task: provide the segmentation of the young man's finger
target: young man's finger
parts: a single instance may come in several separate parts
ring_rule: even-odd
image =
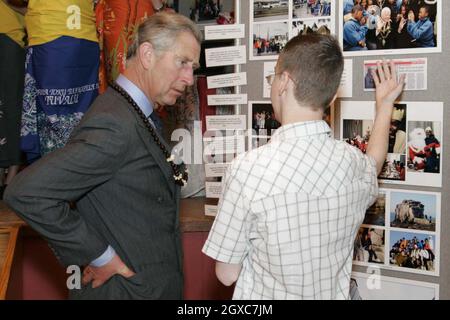
[[[380,82],[376,69],[375,71],[374,69],[370,71],[372,74],[373,79],[376,87],[379,87],[377,86],[381,83]]]
[[[377,67],[379,79],[380,81],[384,81],[385,79],[385,75],[380,61],[377,62]]]
[[[392,79],[391,72],[389,65],[390,65],[389,61],[383,60],[383,69],[386,81],[387,80],[388,80]]]
[[[396,80],[397,78],[397,73],[395,64],[393,60],[391,60],[390,64],[391,74],[392,78]]]

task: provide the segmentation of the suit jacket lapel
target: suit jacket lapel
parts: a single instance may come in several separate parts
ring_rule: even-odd
[[[175,191],[175,185],[173,176],[173,172],[171,167],[167,161],[160,147],[156,144],[148,130],[144,125],[140,119],[136,119],[138,120],[138,124],[136,127],[138,133],[145,146],[156,162],[160,168],[163,174],[166,178],[166,182],[167,182],[173,194]],[[162,137],[157,133],[161,141],[165,146],[169,150],[171,149],[166,143]]]

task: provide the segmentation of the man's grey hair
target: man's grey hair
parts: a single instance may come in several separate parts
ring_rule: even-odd
[[[151,16],[139,25],[138,29],[134,36],[133,43],[129,46],[127,54],[127,60],[133,58],[136,54],[140,45],[143,43],[147,42],[151,43],[156,52],[157,55],[169,50],[175,45],[178,37],[181,33],[187,32],[193,35],[197,41],[199,45],[201,45],[202,39],[202,34],[195,23],[186,17],[179,14],[173,13],[161,12]]]

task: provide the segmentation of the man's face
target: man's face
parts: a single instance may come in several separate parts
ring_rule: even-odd
[[[194,81],[193,71],[199,67],[200,47],[197,41],[193,35],[187,32],[183,32],[178,37],[173,48],[165,52],[160,53],[160,56],[155,56],[152,69],[149,75],[150,95],[153,102],[163,106],[172,105],[176,103],[177,98],[184,94],[186,87],[193,85]]]
[[[421,7],[423,8],[420,8],[419,13],[419,19],[422,20],[428,17],[428,13],[425,8]]]
[[[357,19],[355,20],[359,21],[361,20],[363,16],[363,12],[361,11],[356,11],[354,14],[354,19]]]

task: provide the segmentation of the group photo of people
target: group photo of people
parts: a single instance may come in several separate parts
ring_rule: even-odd
[[[253,56],[277,56],[283,49],[289,39],[289,33],[288,26],[287,22],[277,22],[273,23],[257,23],[253,24]]]
[[[252,119],[252,125],[253,133],[259,136],[268,137],[272,136],[276,129],[280,128],[280,124],[275,118],[272,105],[270,104],[253,104],[251,113]]]
[[[406,165],[405,167],[406,159],[406,155],[396,154],[387,154],[382,170],[378,177],[380,179],[386,180],[401,181],[405,181],[406,177]]]
[[[319,17],[330,16],[332,11],[332,2],[336,0],[293,0],[293,18],[306,18]]]
[[[411,233],[392,231],[390,235],[390,246],[389,257],[390,265],[398,267],[414,269],[429,272],[434,272],[435,270],[436,250],[434,246],[435,240],[435,236],[426,234]]]
[[[368,142],[370,138],[373,126],[373,120],[354,120],[344,119],[343,124],[343,137],[344,141],[353,146],[359,149],[361,152],[366,153]]]
[[[343,43],[344,51],[390,50],[397,49],[430,48],[437,47],[439,39],[437,24],[440,18],[438,15],[438,5],[442,5],[439,1],[411,0],[344,0],[342,13],[343,17]]]
[[[408,133],[408,162],[407,166],[409,171],[414,172],[436,173],[436,174],[440,173],[441,151],[441,145],[440,141],[441,131],[441,122],[436,122],[409,121],[408,124],[409,135]]]

